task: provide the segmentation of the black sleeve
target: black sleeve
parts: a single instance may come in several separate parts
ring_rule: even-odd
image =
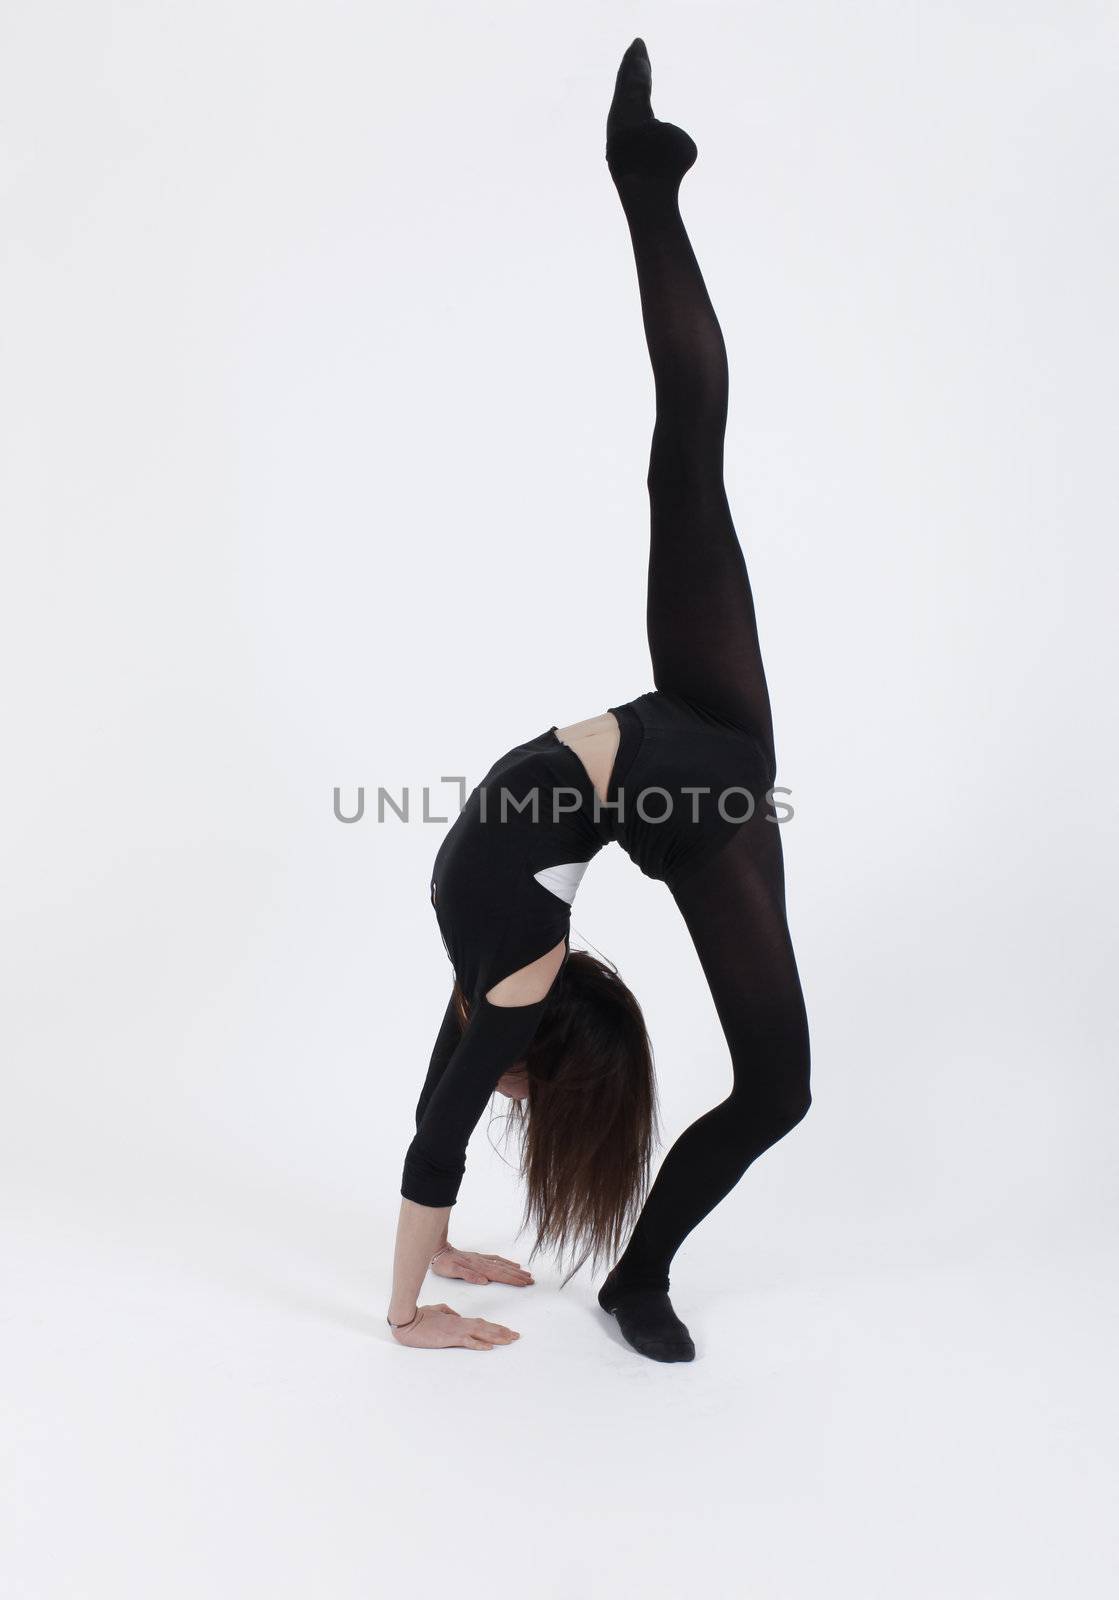
[[[522,1059],[532,1040],[548,1003],[547,998],[526,1006],[495,1006],[481,994],[472,1005],[469,1022],[443,1064],[439,1067],[440,1041],[446,1046],[450,1040],[448,1020],[445,1016],[417,1112],[417,1131],[406,1153],[401,1189],[402,1197],[433,1208],[454,1205],[464,1171],[466,1146],[500,1077]]]
[[[462,1030],[455,1001],[454,991],[452,991],[433,1049],[425,1079],[415,1111],[415,1123],[417,1131],[421,1124],[426,1107],[461,1038]]]

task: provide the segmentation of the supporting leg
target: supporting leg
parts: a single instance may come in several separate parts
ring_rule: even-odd
[[[805,1115],[811,1103],[809,1034],[801,987],[786,921],[779,829],[760,814],[740,828],[725,848],[673,888],[708,983],[729,1051],[733,1076],[729,1096],[697,1120],[675,1142],[662,1163],[626,1249],[603,1289],[608,1298],[624,1289],[668,1293],[670,1263],[687,1234],[733,1189],[752,1162],[790,1131]]]

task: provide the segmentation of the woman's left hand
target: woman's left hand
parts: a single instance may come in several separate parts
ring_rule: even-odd
[[[431,1270],[438,1275],[477,1284],[497,1282],[519,1287],[533,1285],[533,1276],[518,1264],[500,1256],[459,1250],[451,1246],[438,1253],[431,1266]]]

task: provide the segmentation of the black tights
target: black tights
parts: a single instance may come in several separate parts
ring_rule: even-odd
[[[763,743],[773,773],[772,724],[749,581],[723,484],[723,450],[729,393],[725,343],[680,213],[677,190],[696,150],[685,133],[659,122],[622,135],[608,151],[611,171],[626,214],[635,255],[644,328],[655,381],[656,417],[648,474],[651,516],[647,625],[655,686],[710,708]],[[763,802],[717,854],[678,883],[669,884],[692,938],[729,1047],[733,1076],[730,1095],[683,1132],[666,1156],[613,1278],[619,1287],[667,1290],[669,1266],[683,1239],[735,1185],[751,1162],[801,1120],[809,1105],[809,1042],[804,1004],[786,918],[780,830]]]

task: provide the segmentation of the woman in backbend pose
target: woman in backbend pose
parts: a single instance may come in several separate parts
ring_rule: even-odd
[[[522,1169],[537,1244],[615,1262],[597,1297],[632,1347],[655,1360],[690,1360],[695,1346],[669,1301],[669,1266],[683,1239],[734,1186],[752,1161],[793,1127],[810,1106],[808,1026],[785,913],[781,842],[766,800],[776,777],[771,718],[749,583],[722,481],[729,376],[724,341],[678,209],[678,187],[698,152],[686,132],[652,116],[649,54],[637,38],[623,56],[607,121],[606,159],[630,229],[657,399],[647,482],[652,510],[646,621],[656,690],[570,727],[550,729],[503,755],[471,795],[436,856],[430,895],[456,979],[424,1083],[405,1163],[388,1320],[400,1344],[488,1349],[519,1337],[507,1327],[417,1300],[426,1271],[471,1282],[531,1283],[530,1273],[503,1258],[460,1250],[448,1241],[448,1220],[463,1175],[467,1141],[495,1088],[509,1096],[523,1134]],[[614,839],[646,875],[664,881],[686,921],[729,1047],[733,1074],[731,1093],[676,1140],[646,1194],[656,1111],[652,1059],[640,1009],[613,969],[569,945],[570,906],[580,877],[595,853]]]

